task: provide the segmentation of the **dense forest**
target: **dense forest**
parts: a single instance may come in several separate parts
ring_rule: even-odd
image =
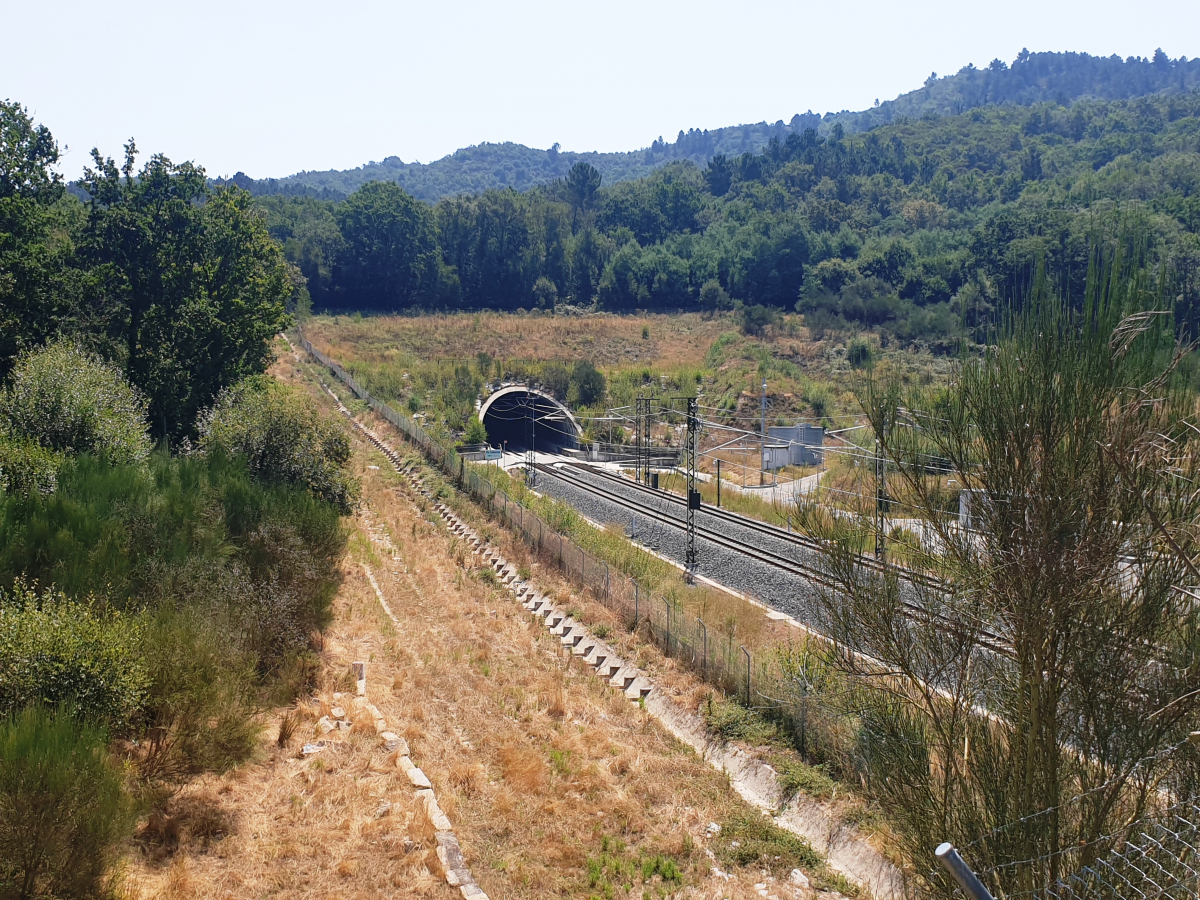
[[[606,184],[596,167],[578,162],[561,178],[523,193],[508,188],[424,203],[393,182],[369,182],[343,202],[280,195],[257,197],[269,229],[304,276],[314,305],[332,310],[475,309],[549,309],[564,303],[613,311],[744,307],[802,311],[812,329],[874,327],[884,338],[946,346],[964,328],[985,328],[1001,301],[1021,295],[1040,266],[1063,288],[1077,294],[1089,264],[1088,245],[1114,236],[1134,218],[1147,238],[1135,250],[1152,271],[1169,262],[1161,288],[1183,323],[1194,328],[1200,284],[1200,90],[1120,100],[985,106],[956,115],[904,120],[852,135],[835,125],[826,138],[813,129],[772,138],[759,153],[713,156],[704,167],[677,160],[639,179]]]
[[[510,187],[522,191],[563,177],[576,162],[587,162],[599,171],[606,185],[643,176],[674,161],[689,161],[703,168],[714,155],[734,156],[760,152],[773,137],[785,142],[788,136],[812,129],[827,138],[838,124],[846,135],[905,119],[958,114],[990,104],[1028,106],[1050,102],[1065,106],[1080,100],[1118,100],[1159,93],[1181,93],[1200,87],[1200,60],[1170,59],[1159,49],[1152,58],[1094,57],[1084,53],[1021,53],[1010,66],[997,59],[981,69],[969,64],[953,75],[940,78],[933,72],[922,87],[860,112],[796,113],[790,119],[717,128],[680,130],[674,142],[659,137],[646,148],[628,152],[601,153],[535,149],[514,143],[484,144],[468,147],[430,163],[404,162],[394,155],[347,171],[305,171],[286,177],[255,180],[240,173],[230,180],[254,194],[301,195],[340,201],[369,181],[394,181],[418,199],[434,202],[450,195]]]

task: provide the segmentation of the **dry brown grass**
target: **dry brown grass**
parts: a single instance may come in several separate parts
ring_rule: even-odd
[[[516,356],[532,360],[586,358],[601,366],[628,365],[646,361],[663,368],[697,364],[718,335],[732,327],[729,319],[706,319],[699,314],[663,315],[516,316],[511,314],[485,312],[404,317],[371,317],[359,321],[346,317],[315,317],[305,328],[310,341],[338,359],[353,357],[364,362],[386,362],[406,356],[421,360],[474,358],[481,351],[501,360]],[[649,337],[642,338],[643,328],[648,329]]]

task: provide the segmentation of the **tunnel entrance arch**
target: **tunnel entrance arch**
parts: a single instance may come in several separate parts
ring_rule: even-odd
[[[488,442],[493,446],[506,446],[509,451],[525,451],[529,449],[530,437],[532,432],[536,452],[560,452],[564,449],[578,449],[582,431],[570,410],[551,395],[526,385],[508,385],[492,393],[482,404],[478,415],[488,434]]]

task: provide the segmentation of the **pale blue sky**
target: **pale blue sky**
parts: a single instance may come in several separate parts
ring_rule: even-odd
[[[219,0],[203,3],[140,0],[42,3],[0,0],[5,46],[0,58],[0,95],[22,102],[69,147],[62,170],[76,178],[92,145],[115,157],[131,134],[141,150],[199,162],[213,175],[281,176],[303,169],[348,168],[390,155],[427,162],[468,144],[509,140],[544,148],[558,140],[566,150],[626,150],[646,146],[659,134],[671,139],[678,130],[790,118],[795,112],[859,109],[919,86],[931,71],[948,74],[970,62],[982,67],[996,56],[1010,63],[1021,48],[1148,56],[1160,45],[1170,56],[1200,56],[1200,3],[1195,0],[1091,0],[992,0],[988,2],[690,2],[462,2],[448,3]]]

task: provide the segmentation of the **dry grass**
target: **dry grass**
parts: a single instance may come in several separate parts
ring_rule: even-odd
[[[427,361],[438,359],[473,359],[481,351],[502,360],[515,356],[535,360],[587,358],[599,366],[623,366],[647,361],[664,368],[697,364],[719,334],[731,327],[728,319],[706,319],[699,314],[618,316],[605,313],[585,316],[518,316],[500,313],[482,313],[355,319],[347,316],[314,318],[305,328],[310,341],[340,360],[339,352],[365,362],[385,362],[406,357]]]
[[[429,776],[477,881],[493,898],[593,895],[587,865],[615,840],[631,859],[667,858],[680,870],[679,882],[657,880],[649,893],[685,897],[758,897],[752,886],[763,876],[753,867],[729,880],[713,875],[705,848],[705,827],[750,812],[723,777],[659,728],[646,713],[603,685],[525,616],[513,599],[456,563],[454,541],[418,513],[407,487],[361,444],[354,457],[367,501],[346,559],[333,623],[324,635],[320,690],[291,710],[279,709],[264,734],[259,760],[223,778],[201,779],[180,793],[167,813],[173,820],[150,825],[130,861],[126,888],[130,898],[359,898],[387,896],[457,897],[438,876],[432,825],[376,736],[360,728],[354,697],[332,695],[347,688],[350,661],[367,660],[368,698],[409,742],[413,759]],[[357,724],[337,745],[310,759],[297,758],[299,745],[318,736],[317,720],[339,704]],[[657,669],[663,689],[686,697],[696,692],[695,680],[642,647],[643,661]],[[598,622],[605,612],[529,559],[536,579]],[[361,567],[369,564],[400,627],[383,612]],[[507,535],[497,535],[506,553],[520,556]],[[617,884],[615,897],[642,896],[636,882],[631,893]],[[636,637],[614,634],[636,654]],[[276,374],[295,378],[295,367],[280,365]],[[797,896],[781,884],[777,896]]]

